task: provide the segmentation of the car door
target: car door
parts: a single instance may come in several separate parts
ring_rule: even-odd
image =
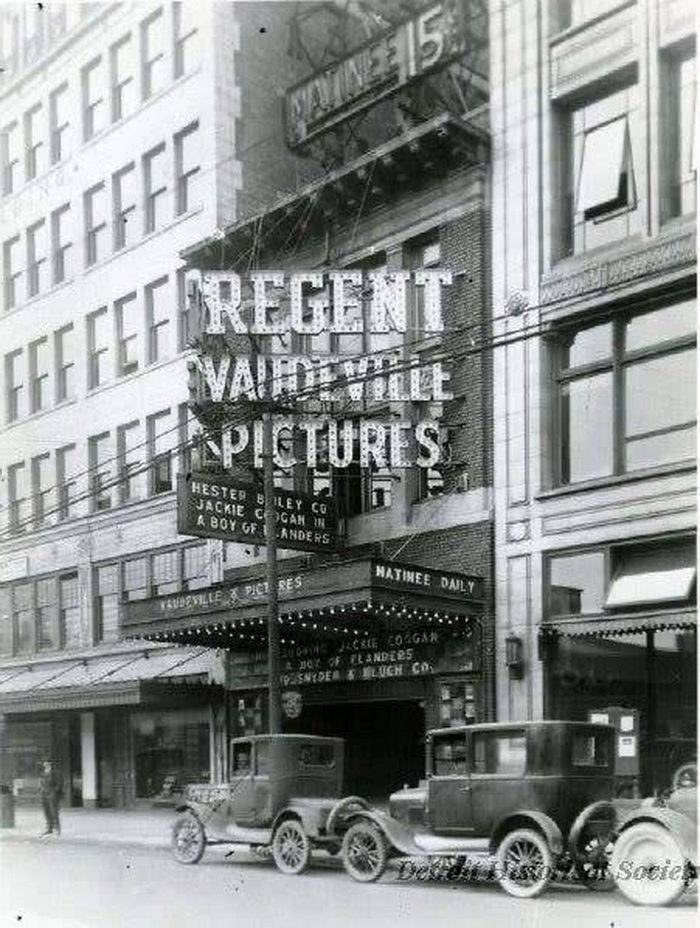
[[[453,834],[470,833],[472,825],[472,811],[471,784],[467,761],[467,737],[464,731],[436,733],[431,739],[430,750],[430,774],[428,782],[428,822],[433,833]]]
[[[255,781],[253,763],[253,746],[251,741],[233,741],[232,746],[229,805],[229,819],[232,824],[252,826],[255,822],[256,802]]]
[[[526,773],[527,744],[525,729],[515,727],[506,729],[500,728],[472,731],[471,755],[472,759],[471,788],[471,799],[473,811],[472,834],[476,837],[488,836],[496,824],[507,814],[530,806]]]

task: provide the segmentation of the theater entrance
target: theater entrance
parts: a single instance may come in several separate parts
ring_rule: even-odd
[[[425,713],[420,701],[374,701],[316,705],[305,705],[299,718],[285,720],[284,731],[341,737],[345,739],[345,792],[374,800],[386,801],[390,793],[400,788],[406,783],[415,786],[424,775]]]

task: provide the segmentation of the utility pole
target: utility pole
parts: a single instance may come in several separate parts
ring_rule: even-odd
[[[268,601],[268,697],[269,733],[274,734],[280,733],[282,728],[280,673],[281,665],[278,605],[277,548],[273,448],[273,424],[271,408],[269,406],[263,414],[263,447],[265,515],[265,531]]]

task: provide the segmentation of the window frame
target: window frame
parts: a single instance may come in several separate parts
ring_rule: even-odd
[[[47,516],[53,513],[53,508],[49,503],[47,507],[47,502],[53,490],[50,479],[51,454],[48,452],[35,456],[31,459],[32,505],[32,522],[35,529],[47,524]],[[43,476],[47,479],[48,486],[44,487]]]
[[[112,509],[112,493],[114,486],[104,486],[113,482],[110,465],[112,461],[109,455],[109,441],[111,434],[108,430],[88,437],[88,461],[90,476],[90,512],[95,513]],[[107,456],[104,464],[100,463],[100,447],[107,447]],[[105,442],[101,446],[100,442]]]
[[[41,283],[42,265],[47,264],[49,231],[47,227],[46,220],[42,218],[27,228],[26,238],[27,252],[27,297],[31,298],[39,294],[42,289]],[[44,239],[44,256],[37,256],[37,233],[43,229]]]
[[[181,215],[195,208],[190,202],[191,196],[191,180],[202,172],[200,163],[186,171],[183,170],[184,143],[187,138],[200,132],[200,125],[199,120],[195,120],[176,134],[174,138],[176,189],[176,215]]]
[[[71,211],[71,203],[66,203],[51,212],[51,240],[52,262],[52,280],[54,285],[61,283],[66,280],[66,256],[73,245],[73,241],[62,242],[61,235],[61,225],[62,217],[69,215]]]
[[[119,52],[134,41],[133,33],[129,32],[110,46],[110,119],[112,124],[131,114],[124,112],[124,89],[131,83],[136,81],[136,72],[124,77],[119,75]]]
[[[56,509],[57,521],[65,521],[76,517],[77,513],[70,510],[77,505],[77,500],[73,499],[72,489],[77,486],[75,467],[69,469],[74,472],[68,475],[66,465],[66,457],[68,452],[77,454],[77,446],[74,442],[56,449],[56,483],[58,500]]]
[[[114,213],[113,228],[113,251],[117,252],[129,246],[128,237],[125,230],[127,225],[130,221],[135,224],[138,194],[135,189],[134,193],[133,202],[125,204],[124,200],[123,179],[133,171],[134,185],[136,186],[137,177],[135,162],[132,162],[115,172],[112,177],[113,209]],[[133,216],[130,220],[131,213]]]
[[[101,369],[101,357],[109,353],[109,343],[99,346],[97,344],[97,332],[96,319],[104,317],[109,323],[108,308],[104,306],[86,315],[87,331],[88,369],[88,389],[95,389],[108,380],[106,376],[104,380],[100,377]]]
[[[141,100],[145,101],[164,88],[159,87],[154,90],[153,85],[153,71],[162,58],[165,70],[165,51],[166,47],[165,26],[165,20],[163,8],[159,7],[140,23],[140,48],[141,70]],[[161,51],[150,58],[149,41],[149,29],[160,19],[161,41]]]
[[[174,61],[173,59],[174,78],[177,79],[188,73],[192,73],[196,68],[191,71],[187,71],[185,67],[185,47],[187,42],[195,39],[199,31],[196,25],[191,28],[189,32],[182,33],[182,2],[174,2],[172,5],[173,21]]]
[[[5,312],[16,308],[21,304],[19,300],[18,285],[23,273],[23,268],[12,261],[13,249],[19,254],[21,243],[19,233],[3,242],[4,294]],[[13,271],[13,264],[16,269]]]
[[[20,154],[16,147],[16,141],[19,135],[19,124],[17,120],[13,120],[0,130],[0,161],[2,180],[2,195],[10,195],[18,189],[16,171],[18,172],[20,161]],[[11,144],[14,139],[15,145]]]
[[[5,387],[6,395],[5,399],[6,405],[5,422],[10,423],[16,421],[20,418],[20,402],[24,385],[24,377],[22,376],[18,382],[16,378],[18,360],[21,364],[23,353],[22,347],[9,352],[5,356]]]
[[[106,183],[102,181],[85,191],[83,196],[85,238],[85,266],[90,267],[100,262],[107,256],[105,246],[103,254],[100,246],[100,236],[107,231],[107,196]],[[105,214],[100,220],[95,215],[95,197],[102,194],[104,198],[104,210]]]
[[[25,460],[11,464],[7,466],[8,492],[8,529],[11,534],[19,534],[25,531],[27,522],[26,515],[22,517],[22,508],[28,502],[27,489],[27,473],[25,469],[26,465]],[[19,479],[20,474],[25,495],[18,495]]]
[[[117,377],[129,376],[137,372],[140,368],[139,338],[142,333],[139,324],[139,304],[137,292],[133,291],[116,300],[114,304],[114,309],[117,337]],[[136,323],[133,331],[129,330],[128,334],[124,334],[125,311],[127,307],[131,313],[132,307]],[[133,342],[135,357],[129,360],[129,352]]]
[[[164,275],[156,280],[151,282],[144,287],[148,338],[148,356],[147,361],[149,365],[165,359],[168,357],[164,347],[161,343],[162,338],[161,331],[167,332],[170,324],[170,315],[155,321],[154,312],[155,305],[154,292],[165,287],[166,295],[169,282],[169,275]]]
[[[50,377],[49,344],[48,335],[30,342],[28,351],[30,384],[30,413],[35,413],[49,407],[49,381]],[[39,356],[39,350],[42,346],[45,350],[46,361],[45,370],[39,370],[38,364]]]
[[[167,158],[166,142],[162,142],[145,153],[142,157],[144,201],[144,234],[150,234],[163,227],[157,225],[158,203],[158,197],[167,197],[168,186],[167,182],[154,190],[152,185],[153,175],[152,165],[154,158],[161,156]]]
[[[626,435],[625,430],[625,388],[624,379],[626,370],[636,363],[651,359],[670,357],[693,348],[697,351],[697,337],[692,333],[658,341],[651,345],[629,351],[625,350],[625,331],[628,324],[645,315],[692,301],[693,297],[687,296],[671,303],[661,303],[649,307],[643,312],[635,311],[634,307],[596,318],[586,325],[572,324],[553,330],[550,336],[554,344],[553,376],[554,380],[554,412],[552,454],[552,482],[554,487],[574,487],[591,482],[633,475],[650,468],[667,466],[666,462],[639,468],[625,468]],[[612,380],[612,466],[610,474],[577,480],[565,476],[571,469],[570,463],[565,467],[565,458],[568,453],[568,437],[564,424],[564,388],[574,382],[610,372]],[[612,324],[612,345],[610,357],[564,368],[564,354],[569,342],[582,331],[607,324]],[[658,431],[663,434],[688,427],[686,423]],[[680,459],[669,464],[681,466],[686,459]]]
[[[72,383],[72,388],[69,392],[70,381],[73,376],[68,372],[75,370],[75,351],[65,352],[65,338],[69,333],[73,342],[72,346],[74,350],[75,329],[72,321],[54,332],[55,374],[56,378],[55,401],[59,403],[75,397],[75,385]],[[66,355],[70,355],[70,360],[66,360]]]
[[[87,142],[104,129],[105,125],[97,130],[96,125],[100,106],[106,106],[107,102],[104,96],[104,85],[102,94],[93,99],[91,97],[91,75],[96,74],[104,64],[101,54],[96,56],[81,69],[82,110],[83,128],[83,141]]]
[[[23,119],[24,123],[25,147],[25,175],[27,182],[36,178],[39,172],[39,156],[40,150],[44,144],[44,140],[40,138],[37,141],[37,123],[43,110],[42,103],[37,103],[25,112]]]
[[[61,95],[69,93],[69,82],[65,81],[52,91],[49,96],[49,125],[50,147],[50,162],[52,165],[61,161],[66,156],[64,132],[66,133],[70,125],[70,120],[68,119],[59,124],[58,117],[59,108],[58,102]]]

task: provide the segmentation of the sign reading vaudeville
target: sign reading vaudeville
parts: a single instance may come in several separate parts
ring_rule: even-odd
[[[476,17],[472,11],[465,15],[466,3],[462,0],[440,0],[428,6],[412,18],[374,38],[354,51],[290,89],[286,96],[286,120],[287,140],[290,147],[298,146],[343,119],[372,105],[382,98],[465,53],[469,46],[469,38],[486,31],[486,15]]]
[[[265,541],[264,495],[255,485],[216,474],[191,474],[179,477],[178,494],[178,531],[182,534],[262,545]],[[340,546],[338,518],[335,503],[330,499],[277,489],[274,500],[277,528],[277,543],[283,548],[313,551],[334,551]]]

